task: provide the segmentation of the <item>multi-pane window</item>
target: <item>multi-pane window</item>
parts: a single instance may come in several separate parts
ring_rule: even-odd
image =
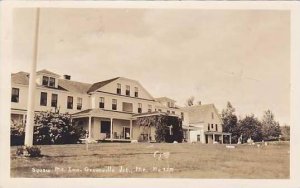
[[[117,94],[121,95],[121,84],[119,82],[117,85]]]
[[[215,123],[216,131],[218,131],[218,125],[216,124]]]
[[[142,103],[138,103],[138,113],[142,113]]]
[[[19,88],[12,88],[11,101],[12,102],[17,102],[18,104],[19,100]]]
[[[135,97],[138,97],[138,87],[135,87]]]
[[[51,107],[57,107],[58,95],[56,94],[52,94],[51,99]]]
[[[51,77],[49,79],[49,86],[51,87],[55,87],[55,79]]]
[[[67,99],[67,108],[69,109],[73,109],[73,97],[72,96],[68,96]]]
[[[81,110],[82,108],[82,98],[81,97],[77,97],[77,110]]]
[[[152,105],[148,105],[148,112],[152,112]]]
[[[185,113],[181,112],[181,118],[183,122],[184,120],[184,114]]]
[[[126,85],[126,96],[130,96],[130,86],[128,85]]]
[[[211,123],[211,128],[214,129],[214,125],[212,124]]]
[[[100,97],[99,108],[104,108],[104,97]]]
[[[41,92],[40,103],[41,106],[47,106],[47,93],[45,92]]]
[[[210,124],[208,124],[208,131],[210,131]]]
[[[43,76],[42,81],[42,85],[51,87],[55,87],[55,78],[46,76]]]
[[[112,110],[117,110],[117,99],[112,99]]]
[[[47,86],[48,86],[49,81],[49,77],[45,76],[43,76],[42,83],[42,85]]]

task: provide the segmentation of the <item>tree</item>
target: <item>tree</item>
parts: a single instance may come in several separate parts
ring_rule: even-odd
[[[226,132],[232,133],[231,137],[232,139],[232,143],[236,143],[238,141],[239,133],[237,122],[238,120],[236,115],[235,114],[235,109],[228,100],[227,104],[226,109],[223,109],[222,112],[221,116],[223,123],[223,131]]]
[[[188,98],[185,105],[188,106],[193,106],[194,104],[194,98],[195,100],[194,96],[192,96]]]
[[[274,115],[270,110],[266,110],[264,114],[262,120],[262,132],[263,140],[273,140],[278,139],[281,132],[279,123],[275,121]]]
[[[85,136],[85,131],[82,127],[74,126],[71,121],[71,117],[68,113],[64,114],[56,112],[41,112],[35,115],[35,122],[36,126],[34,128],[34,144],[68,144],[77,143],[81,137]]]
[[[279,128],[281,128],[281,138],[282,140],[289,141],[290,139],[290,126],[286,125],[283,126]]]
[[[175,141],[180,142],[182,142],[183,136],[182,123],[180,118],[174,116],[162,115],[151,115],[153,116],[149,116],[141,117],[137,118],[137,125],[145,127],[149,127],[148,131],[150,127],[155,127],[155,140],[158,142],[168,142],[170,143]],[[150,132],[148,132],[148,135],[150,135]]]
[[[246,142],[248,138],[250,138],[256,142],[262,141],[262,126],[260,121],[253,115],[247,115],[245,118],[238,121],[238,129],[241,136],[242,134],[243,139],[243,143],[245,143]]]

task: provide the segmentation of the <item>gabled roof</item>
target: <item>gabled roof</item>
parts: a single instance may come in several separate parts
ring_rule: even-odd
[[[63,89],[67,91],[72,92],[78,93],[85,94],[87,93],[92,84],[85,83],[74,81],[63,79],[58,79],[58,86]]]
[[[184,111],[188,113],[189,117],[189,122],[192,123],[206,122],[206,118],[209,117],[211,117],[209,113],[209,112],[213,111],[220,120],[221,121],[222,121],[218,113],[216,108],[215,108],[214,104],[205,104],[203,105],[197,105],[186,107],[180,108]]]
[[[121,77],[118,77],[111,79],[95,83],[88,89],[87,93],[96,91],[98,89],[116,80],[120,78]]]
[[[61,76],[57,74],[52,72],[45,69],[43,69],[41,70],[36,72],[37,75],[41,74],[45,74],[50,75],[57,77],[59,77]]]
[[[12,83],[26,85],[30,84],[29,83],[29,73],[23,72],[22,71],[17,73],[12,73],[11,75],[11,79]]]
[[[176,101],[170,98],[166,97],[158,97],[160,98],[155,98],[155,100],[160,101],[169,101],[176,102]]]

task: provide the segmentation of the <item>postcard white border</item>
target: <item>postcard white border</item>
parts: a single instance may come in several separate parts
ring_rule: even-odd
[[[0,87],[0,96],[1,102],[0,115],[1,119],[0,130],[0,149],[1,161],[0,159],[1,172],[0,187],[52,187],[58,186],[67,187],[174,187],[235,187],[300,187],[300,157],[299,153],[300,147],[299,141],[300,127],[299,105],[300,87],[299,88],[300,52],[300,2],[272,1],[254,1],[250,2],[246,1],[236,1],[232,2],[216,1],[161,1],[5,1],[1,3],[1,45],[1,61],[0,74],[1,78]],[[177,179],[173,178],[169,179],[141,178],[49,178],[45,179],[41,178],[10,178],[10,161],[9,130],[10,120],[9,122],[10,106],[10,89],[11,57],[12,9],[19,7],[48,7],[79,8],[142,8],[195,9],[259,9],[282,10],[291,10],[291,141],[290,180],[264,180],[236,179]]]

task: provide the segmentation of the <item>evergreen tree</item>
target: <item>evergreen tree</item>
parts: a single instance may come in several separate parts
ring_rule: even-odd
[[[278,139],[280,134],[281,134],[281,131],[279,123],[276,121],[275,120],[274,115],[270,110],[266,110],[264,114],[262,120],[262,128],[263,140],[273,140]]]

